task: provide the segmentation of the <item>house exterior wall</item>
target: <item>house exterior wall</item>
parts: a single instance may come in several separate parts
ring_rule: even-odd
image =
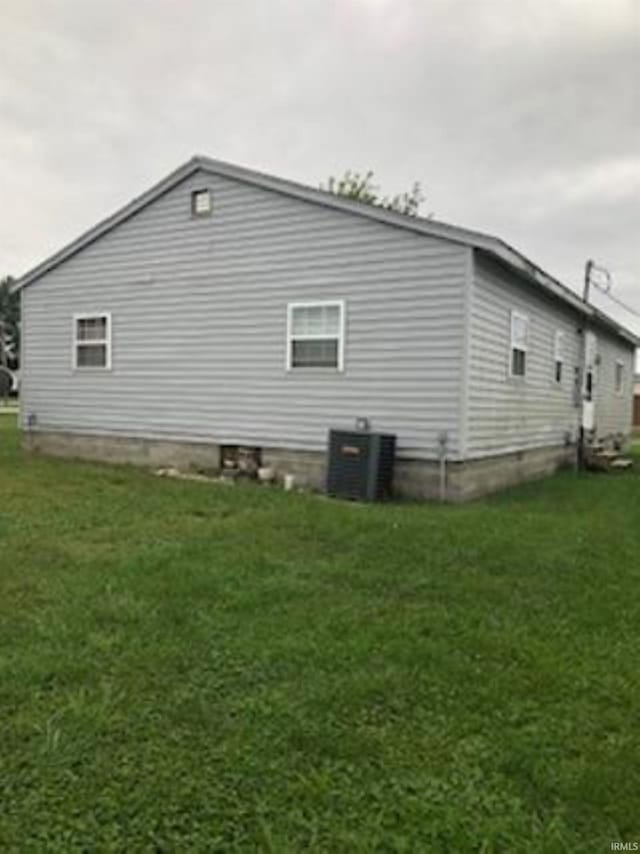
[[[629,435],[632,429],[633,411],[633,387],[635,352],[631,346],[627,346],[623,341],[613,336],[605,330],[593,327],[593,331],[597,337],[597,345],[598,361],[596,378],[595,411],[596,429],[598,436],[606,437],[616,434]],[[615,380],[615,368],[617,361],[623,365],[623,387],[621,392],[616,391]]]
[[[450,456],[458,458],[465,294],[470,250],[458,244],[410,232],[209,173],[193,175],[24,289],[23,416],[39,431],[136,437],[197,443],[257,445],[311,451],[324,450],[328,427],[352,427],[357,416],[367,416],[375,430],[397,433],[399,457],[428,459],[436,457],[438,433],[448,431]],[[346,301],[345,372],[316,369],[286,371],[286,303],[333,299]],[[77,312],[110,312],[112,324],[112,370],[74,370],[72,317]],[[207,187],[212,190],[214,211],[210,219],[190,216],[190,191]]]
[[[579,322],[574,312],[540,293],[496,262],[476,252],[474,258],[469,334],[469,375],[467,399],[467,455],[470,459],[528,449],[565,445],[567,432],[576,439],[580,415],[574,392],[574,369],[581,364],[580,338],[577,333]],[[510,377],[511,333],[511,310],[519,311],[529,317],[529,338],[525,377]],[[555,382],[555,331],[563,331],[565,347],[562,380],[560,384]]]
[[[530,449],[564,445],[569,434],[574,442],[577,437],[581,418],[580,406],[576,405],[575,370],[581,368],[583,359],[582,338],[583,321],[573,310],[546,296],[482,253],[475,252],[469,329],[469,377],[467,395],[466,454],[469,459]],[[631,429],[634,348],[597,325],[587,327],[596,335],[599,360],[596,376],[595,423],[597,436],[602,438],[621,433],[628,436]],[[511,349],[510,320],[513,309],[527,315],[530,322],[526,377],[511,377],[509,367]],[[555,337],[557,330],[564,333],[564,364],[561,384],[555,381]],[[623,393],[617,393],[615,387],[615,363],[623,362],[625,379]]]

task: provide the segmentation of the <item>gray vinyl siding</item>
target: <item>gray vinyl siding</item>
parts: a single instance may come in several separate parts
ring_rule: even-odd
[[[357,415],[370,418],[374,429],[397,433],[400,456],[432,459],[436,454],[438,432],[448,430],[452,457],[458,454],[466,271],[470,250],[455,243],[418,234],[204,172],[191,177],[45,275],[23,291],[25,327],[23,413],[35,413],[38,429],[46,429],[322,450],[329,426],[352,426]],[[317,369],[286,371],[286,312],[288,302],[336,299],[346,302],[345,372]],[[113,329],[112,371],[72,371],[72,317],[75,312],[110,311]],[[190,191],[204,186],[213,190],[213,217],[191,218]]]
[[[620,433],[629,435],[632,428],[633,406],[633,385],[635,352],[630,345],[626,345],[621,339],[616,338],[605,331],[594,327],[593,331],[597,337],[597,348],[599,359],[596,375],[595,414],[597,435],[605,437]],[[622,393],[617,393],[615,385],[615,365],[618,360],[624,365],[624,380]]]
[[[467,457],[472,458],[539,447],[562,445],[568,431],[575,437],[579,421],[579,410],[574,404],[574,367],[580,364],[580,348],[577,317],[571,309],[536,292],[533,287],[482,254],[475,251],[470,320],[469,371],[467,413]],[[510,318],[513,309],[529,316],[529,339],[525,378],[510,377]],[[554,378],[554,344],[556,331],[563,331],[565,347],[562,383],[558,385]]]

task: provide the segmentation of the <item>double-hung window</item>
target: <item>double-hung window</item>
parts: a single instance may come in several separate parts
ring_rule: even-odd
[[[322,301],[324,302],[292,303],[288,304],[287,329],[287,369],[312,368],[326,368],[342,371],[344,366],[344,325],[345,307],[343,301]]]
[[[89,369],[104,369],[109,370],[111,366],[111,317],[109,313],[75,314],[73,320],[74,337],[73,350],[73,365],[76,370]]]
[[[524,314],[514,310],[511,313],[511,335],[510,358],[509,372],[512,377],[524,377],[526,374],[526,367],[528,343],[529,331],[529,318]]]
[[[562,382],[564,358],[564,340],[565,336],[563,331],[558,330],[555,334],[554,349],[554,376],[556,384],[561,384]]]

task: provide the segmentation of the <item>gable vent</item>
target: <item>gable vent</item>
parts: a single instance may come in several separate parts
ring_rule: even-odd
[[[209,216],[212,211],[212,201],[210,189],[200,189],[192,192],[191,197],[191,212],[193,216]]]

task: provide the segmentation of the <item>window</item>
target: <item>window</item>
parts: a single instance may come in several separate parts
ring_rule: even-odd
[[[591,402],[593,399],[593,388],[594,384],[593,379],[593,369],[590,367],[588,367],[585,372],[585,380],[584,397],[587,402]]]
[[[584,381],[584,387],[583,394],[586,402],[592,402],[594,398],[595,376],[596,365],[599,363],[598,350],[598,343],[596,335],[588,330],[585,334],[585,358]]]
[[[564,355],[564,332],[558,330],[555,335],[554,350],[554,375],[556,383],[561,384],[562,382]]]
[[[624,388],[624,363],[618,360],[615,365],[615,390],[617,394],[622,395]]]
[[[88,368],[109,370],[111,366],[111,317],[107,312],[98,314],[83,314],[74,316],[74,359],[73,363],[75,369],[84,369]]]
[[[196,217],[209,216],[212,211],[212,202],[210,190],[206,189],[192,191],[191,198],[191,210],[192,216]]]
[[[511,311],[511,339],[510,362],[510,375],[516,377],[524,377],[526,373],[526,359],[529,329],[529,317],[516,311]]]
[[[317,303],[292,303],[288,307],[287,369],[304,368],[331,368],[343,371],[344,307],[344,302],[319,302]]]

